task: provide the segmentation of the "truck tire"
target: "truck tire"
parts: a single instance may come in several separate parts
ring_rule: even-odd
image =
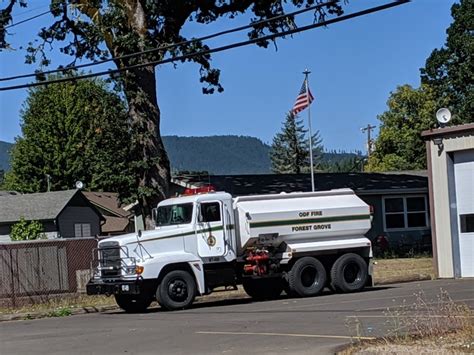
[[[283,290],[283,284],[282,279],[278,278],[266,278],[255,279],[247,278],[243,280],[243,287],[246,293],[255,300],[264,300],[277,299],[281,294]]]
[[[302,297],[308,297],[315,296],[323,290],[327,279],[326,271],[322,263],[318,260],[312,257],[303,257],[295,262],[288,275],[289,290],[291,295],[294,295]]]
[[[197,287],[193,276],[188,271],[182,270],[173,270],[165,275],[157,289],[156,294],[157,301],[164,310],[174,310],[187,308],[192,304],[195,298]]]
[[[349,253],[343,255],[336,260],[331,269],[331,287],[335,290],[341,292],[353,292],[360,291],[366,285],[368,274],[368,266],[364,259],[358,255],[353,253]]]
[[[116,294],[115,298],[117,305],[127,313],[137,313],[144,312],[150,305],[152,301],[152,297],[143,294],[135,295],[130,295]]]

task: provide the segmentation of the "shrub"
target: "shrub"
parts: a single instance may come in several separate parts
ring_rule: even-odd
[[[28,240],[43,239],[46,237],[43,231],[43,227],[41,223],[37,221],[33,221],[27,222],[22,216],[20,221],[14,225],[13,225],[11,230],[10,237],[12,241],[21,241]]]

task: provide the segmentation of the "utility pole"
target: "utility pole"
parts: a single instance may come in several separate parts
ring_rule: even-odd
[[[363,133],[367,132],[367,158],[371,158],[370,157],[372,151],[373,141],[371,138],[371,131],[375,129],[377,127],[375,126],[371,126],[369,123],[366,127],[360,128],[361,132]]]

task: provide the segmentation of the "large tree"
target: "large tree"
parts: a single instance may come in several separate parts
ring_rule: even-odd
[[[130,134],[125,105],[118,95],[108,90],[106,84],[99,80],[83,80],[76,83],[56,84],[31,89],[21,113],[22,121],[22,137],[16,137],[16,143],[11,154],[11,170],[6,174],[4,188],[24,192],[37,192],[46,191],[49,183],[51,191],[74,188],[75,182],[79,180],[85,183],[87,189],[98,191],[118,191],[124,199],[130,196],[130,191],[134,182],[134,172],[128,167]]]
[[[381,122],[379,134],[375,143],[375,150],[371,155],[366,169],[369,171],[389,171],[426,169],[426,149],[420,133],[423,131],[433,127],[435,123],[434,114],[436,111],[436,97],[433,90],[429,86],[423,85],[419,88],[415,89],[408,85],[398,87],[391,95],[387,103],[388,110],[378,117]]]
[[[275,135],[272,144],[270,154],[273,172],[279,174],[297,174],[311,171],[310,170],[309,142],[307,136],[308,131],[303,126],[302,120],[300,120],[291,111],[287,115],[281,131]],[[312,138],[314,166],[316,166],[321,156],[323,149],[319,135],[317,131]]]
[[[427,59],[425,67],[420,69],[422,85],[417,89],[407,85],[400,86],[390,97],[388,101],[388,110],[378,117],[381,122],[379,135],[375,143],[375,150],[368,163],[367,170],[374,171],[380,171],[422,169],[426,169],[426,155],[424,143],[421,137],[421,131],[435,127],[436,123],[435,112],[442,107],[449,107],[453,113],[452,125],[474,122],[474,0],[461,0],[459,4],[454,4],[451,9],[453,21],[447,30],[447,38],[445,46],[440,49],[435,49]]]
[[[117,59],[121,56],[186,40],[181,31],[187,22],[194,21],[203,24],[210,24],[222,18],[232,19],[246,14],[251,22],[267,19],[282,14],[293,9],[324,2],[327,0],[206,0],[166,0],[162,1],[140,0],[51,0],[51,11],[55,18],[53,23],[41,29],[39,33],[40,41],[39,47],[30,47],[27,52],[27,62],[34,62],[37,58],[41,59],[41,64],[49,64],[43,49],[52,42],[61,42],[60,51],[74,58],[72,65],[78,59],[95,60],[113,56],[115,66],[122,69],[132,65],[209,48],[204,43],[197,41],[141,56]],[[157,99],[155,66],[151,65],[121,72],[117,79],[122,86],[128,104],[133,136],[132,144],[138,188],[137,193],[147,216],[151,205],[166,195],[170,178],[170,167],[160,134],[160,111]],[[198,64],[204,93],[213,93],[215,89],[222,91],[219,70],[211,67],[209,54],[191,57],[187,59]],[[297,26],[291,17],[253,26],[248,34],[250,38],[258,38],[265,34],[277,33]],[[0,47],[6,48],[5,25],[10,23],[12,10],[15,3],[26,4],[29,0],[8,0],[6,7],[0,12]],[[315,13],[315,21],[323,20],[327,13],[342,14],[341,6],[333,3],[327,7],[318,8]],[[258,41],[259,46],[268,47],[269,41]]]
[[[438,107],[447,106],[453,111],[453,123],[463,123],[474,122],[474,0],[461,0],[459,4],[457,3],[452,6],[451,11],[453,22],[446,31],[447,35],[446,43],[442,48],[433,50],[426,62],[425,67],[421,69],[421,75],[422,83],[426,84],[432,87],[435,92]]]

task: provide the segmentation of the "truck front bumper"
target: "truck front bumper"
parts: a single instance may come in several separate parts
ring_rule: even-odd
[[[97,280],[91,279],[86,286],[87,295],[102,295],[125,294],[129,294],[133,295],[140,294],[143,287],[143,282],[140,280],[124,281],[126,280],[116,280],[108,282],[104,282],[103,280]]]

